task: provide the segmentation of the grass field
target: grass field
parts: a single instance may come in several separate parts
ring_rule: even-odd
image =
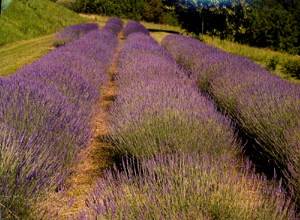
[[[44,35],[50,34],[64,27],[69,26],[74,24],[83,23],[87,20],[79,16],[76,13],[66,9],[66,8],[47,0],[30,0],[17,1],[15,0],[8,6],[5,12],[1,15],[0,24],[0,47],[6,44],[22,40],[27,40],[38,37]]]
[[[36,60],[51,50],[53,42],[53,33],[61,28],[75,24],[87,22],[88,20],[69,10],[59,5],[47,0],[35,0],[29,1],[26,0],[22,1],[12,1],[12,2],[1,16],[0,23],[0,76],[6,76],[16,72],[19,68]]]
[[[19,68],[36,60],[50,51],[53,47],[53,34],[47,35],[41,37],[20,41],[4,46],[0,49],[0,57],[2,58],[0,61],[0,72],[1,76],[6,76],[16,72]]]

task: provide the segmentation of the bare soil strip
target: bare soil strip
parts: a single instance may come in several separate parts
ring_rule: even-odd
[[[51,216],[51,219],[70,219],[75,218],[80,211],[86,207],[85,200],[89,193],[93,188],[98,178],[103,177],[103,171],[115,163],[112,151],[113,147],[101,139],[108,133],[109,129],[107,125],[108,116],[106,112],[109,108],[111,104],[115,99],[116,93],[113,77],[116,72],[116,62],[120,49],[120,43],[117,49],[109,72],[107,75],[107,83],[101,87],[101,96],[97,107],[98,109],[96,114],[92,123],[93,129],[93,136],[88,145],[80,154],[80,161],[78,161],[78,165],[72,169],[72,174],[66,182],[65,185],[68,189],[63,196],[58,196],[56,192],[52,195],[49,195],[48,200],[43,204],[39,204],[40,207],[46,207],[49,212],[57,214]],[[120,34],[118,39],[121,39],[122,34]]]

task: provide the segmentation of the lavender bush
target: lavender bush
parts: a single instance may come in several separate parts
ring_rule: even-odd
[[[138,33],[136,32],[142,33],[146,35],[150,35],[149,31],[144,26],[138,22],[133,20],[130,20],[124,28],[123,27],[122,33],[124,37],[126,37],[133,33]]]
[[[279,168],[285,177],[286,184],[299,201],[300,195],[300,169],[299,165],[300,127],[300,89],[299,85],[283,80],[279,77],[274,75],[246,58],[235,55],[228,54],[218,49],[206,45],[199,41],[188,37],[177,35],[170,35],[164,39],[163,44],[166,49],[175,57],[178,62],[188,68],[191,74],[191,78],[197,81],[202,91],[208,92],[215,101],[220,109],[227,112],[236,122],[241,131],[258,143],[260,147],[257,149],[266,160],[273,166]]]
[[[60,30],[55,34],[54,41],[53,45],[57,47],[67,44],[74,41],[78,39],[88,32],[92,30],[95,30],[99,28],[97,23],[86,23],[84,24],[80,24],[69,26],[61,30]]]
[[[136,63],[132,63],[128,66],[122,67],[116,81],[120,87],[117,102],[112,106],[110,127],[112,128],[111,138],[120,151],[126,152],[132,154],[136,157],[180,150],[185,151],[221,151],[226,149],[230,151],[237,147],[236,141],[231,122],[224,117],[217,113],[216,109],[212,102],[200,95],[195,87],[191,84],[178,67],[157,56],[151,55],[142,55],[137,58]]]
[[[52,190],[59,186],[69,173],[69,167],[73,165],[77,154],[81,147],[85,145],[90,137],[90,127],[87,120],[91,120],[91,115],[84,115],[80,113],[79,106],[73,105],[63,96],[52,88],[35,81],[21,79],[20,81],[13,79],[1,80],[1,114],[0,116],[1,124],[8,126],[9,130],[1,134],[1,173],[7,173],[1,176],[1,202],[6,208],[2,212],[4,219],[7,209],[16,213],[26,211],[18,209],[14,201],[25,204],[27,197],[32,199],[32,195],[37,195],[41,194],[43,189]],[[10,149],[3,154],[2,150],[8,148]],[[14,155],[10,152],[17,152]]]
[[[102,84],[103,80],[105,79],[104,74],[105,76],[105,72],[108,68],[108,64],[103,65],[99,64],[98,64],[93,60],[80,55],[79,53],[72,53],[61,49],[64,47],[56,49],[56,50],[49,53],[42,58],[45,62],[50,63],[54,63],[60,66],[63,66],[72,70],[73,71],[75,71],[84,77],[90,83],[95,87],[97,87]],[[25,70],[28,68],[27,66],[22,68],[19,72],[22,72],[21,74],[25,74],[23,72],[29,72]],[[38,65],[41,65],[39,61]],[[35,63],[32,65],[36,65]]]
[[[48,55],[37,62],[27,66],[23,67],[15,76],[20,77],[29,78],[36,80],[53,87],[58,91],[68,97],[70,102],[83,104],[86,103],[94,103],[98,101],[99,97],[98,87],[103,84],[105,80],[105,76],[104,72],[100,71],[94,72],[100,75],[94,74],[94,81],[96,81],[98,86],[97,86],[90,82],[88,78],[83,74],[77,70],[71,68],[65,64],[61,64],[58,62],[49,62],[48,58],[52,58]],[[77,64],[84,68],[83,62]],[[60,53],[52,53],[58,55],[63,55]],[[61,60],[65,60],[65,57],[61,59]]]
[[[201,95],[196,87],[188,78],[172,57],[149,36],[137,31],[128,35],[122,46],[118,59],[118,73],[116,77],[116,82],[118,86],[118,95],[117,100],[111,108],[110,125],[112,131],[109,136],[110,139],[117,149],[118,154],[123,154],[127,153],[136,157],[148,156],[176,151],[212,152],[219,153],[225,150],[230,154],[236,154],[239,150],[239,146],[235,138],[234,129],[231,122],[219,113],[213,103],[205,97]]]
[[[285,197],[280,184],[278,185],[273,182],[268,182],[265,176],[259,176],[251,172],[249,160],[237,173],[237,163],[225,154],[216,159],[204,154],[194,154],[174,153],[163,156],[159,154],[150,159],[143,158],[139,164],[134,163],[134,159],[123,160],[122,167],[122,172],[115,168],[106,172],[104,179],[99,179],[97,185],[86,202],[88,208],[79,214],[77,219],[176,219],[230,219],[234,220],[247,219],[283,219],[296,219],[294,208],[290,200]]]
[[[91,127],[90,123],[94,115],[96,104],[99,98],[99,88],[105,81],[106,72],[113,56],[112,52],[116,46],[108,47],[108,52],[102,50],[101,45],[92,35],[90,41],[88,35],[65,46],[60,47],[34,63],[22,68],[14,76],[0,79],[0,200],[0,219],[31,219],[38,214],[32,212],[29,208],[33,203],[54,190],[59,189],[70,172],[70,167],[75,165],[80,151],[88,142],[91,136]],[[108,24],[111,29],[107,27],[103,30],[95,30],[100,40],[107,41],[106,35],[110,35],[113,42],[117,43],[117,31],[121,22],[113,21]],[[81,55],[92,49],[98,52],[95,59],[89,59]],[[67,48],[73,48],[85,49],[81,54],[79,49],[75,53]],[[106,63],[102,65],[98,61],[105,58]],[[116,22],[116,27],[112,26]],[[100,38],[102,33],[104,37]]]
[[[123,28],[124,22],[119,18],[113,17],[109,19],[106,24],[105,27],[102,28],[102,30],[107,30],[108,32],[112,32],[116,34],[119,34]]]

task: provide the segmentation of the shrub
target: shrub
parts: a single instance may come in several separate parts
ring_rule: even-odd
[[[284,63],[283,66],[288,74],[290,74],[297,77],[300,77],[300,59],[296,60],[289,60]]]
[[[163,3],[159,0],[151,0],[147,2],[146,2],[144,7],[143,9],[142,16],[143,20],[150,22],[159,23],[164,23],[166,18],[166,14],[164,11]]]
[[[134,21],[129,23],[123,30],[123,34],[127,37],[123,44],[117,60],[118,64],[118,74],[116,77],[116,83],[119,87],[119,95],[111,110],[110,124],[111,128],[110,139],[116,147],[119,154],[128,154],[139,158],[146,155],[150,157],[154,154],[162,154],[179,150],[185,152],[189,151],[200,152],[213,152],[218,153],[224,150],[231,154],[235,154],[238,147],[231,122],[217,112],[217,110],[211,101],[202,96],[195,85],[189,79],[168,52],[158,45],[158,44],[149,34],[148,30],[139,23]]]
[[[132,20],[130,20],[127,24],[125,28],[124,26],[122,33],[124,37],[128,37],[130,34],[140,32],[146,35],[150,35],[149,31],[141,24],[139,22]]]
[[[111,129],[109,139],[115,146],[118,153],[122,155],[127,155],[101,178],[86,201],[87,208],[78,215],[78,219],[283,219],[295,219],[294,203],[285,194],[280,181],[278,185],[273,181],[268,182],[264,175],[256,175],[250,168],[252,163],[248,161],[237,163],[235,154],[240,153],[239,144],[236,139],[232,122],[218,111],[213,102],[199,91],[194,79],[187,76],[185,69],[181,68],[169,54],[147,35],[138,31],[130,33],[125,41],[118,58],[118,73],[115,80],[119,93],[111,109],[109,125]]]
[[[267,70],[271,71],[275,71],[277,64],[278,66],[279,61],[279,57],[278,56],[274,56],[269,59],[268,60],[266,67]]]

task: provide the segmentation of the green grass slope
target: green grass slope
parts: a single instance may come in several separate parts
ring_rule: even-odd
[[[0,19],[0,47],[6,44],[17,41],[22,40],[26,40],[34,38],[43,35],[50,34],[64,27],[72,25],[86,22],[87,20],[76,13],[69,10],[58,4],[52,2],[48,0],[13,0],[6,10],[2,15]]]

